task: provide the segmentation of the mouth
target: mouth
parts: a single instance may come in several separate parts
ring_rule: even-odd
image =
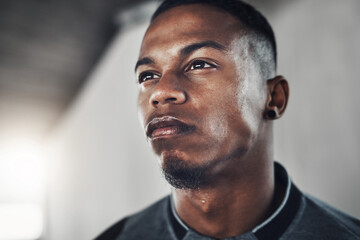
[[[161,138],[170,138],[186,134],[190,132],[196,128],[187,124],[174,117],[170,116],[165,116],[158,118],[154,118],[147,124],[146,129],[146,133],[147,137],[153,140]]]

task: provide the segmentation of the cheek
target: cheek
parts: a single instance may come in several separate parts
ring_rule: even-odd
[[[148,102],[148,98],[147,98],[145,93],[141,93],[141,91],[138,96],[137,102],[138,116],[140,122],[142,127],[144,127],[145,118],[147,114]]]
[[[202,114],[203,118],[204,127],[213,138],[216,143],[220,145],[228,144],[231,138],[236,132],[241,131],[242,125],[242,116],[239,108],[237,104],[236,91],[234,90],[234,86],[229,86],[227,87],[222,87],[222,91],[213,91],[207,99],[208,104],[201,109],[207,114]]]
[[[251,145],[255,137],[257,136],[260,122],[261,121],[259,113],[259,96],[257,90],[249,88],[243,81],[239,81],[238,84],[234,84],[226,90],[226,95],[227,97],[222,100],[224,100],[218,114],[218,132],[222,134],[223,137],[229,137],[227,144],[231,147],[239,147],[243,149],[248,149]]]
[[[233,155],[242,152],[246,152],[251,146],[252,142],[252,136],[253,132],[246,119],[244,119],[242,114],[240,110],[238,109],[235,101],[227,101],[219,106],[218,106],[217,110],[213,110],[206,118],[204,128],[206,128],[208,133],[207,144],[207,155],[215,159]]]
[[[262,119],[262,114],[264,106],[266,101],[266,97],[265,93],[261,87],[253,82],[249,83],[246,79],[238,89],[237,100],[237,105],[239,109],[240,113],[242,117],[243,124],[247,126],[247,127],[251,133],[251,135],[256,136],[258,132]]]
[[[233,41],[232,54],[234,60],[237,72],[236,76],[239,80],[239,84],[237,87],[237,105],[240,110],[241,115],[245,124],[248,125],[249,129],[256,134],[261,123],[262,119],[262,113],[265,106],[266,100],[266,87],[263,78],[259,69],[258,63],[254,61],[252,55],[249,51],[249,40],[251,40],[246,37],[242,37],[240,41]]]
[[[216,136],[216,138],[218,141],[219,142],[223,142],[223,140],[229,133],[229,125],[227,119],[227,118],[222,111],[214,111],[207,119],[207,121],[209,124],[208,128],[210,132],[211,135]]]

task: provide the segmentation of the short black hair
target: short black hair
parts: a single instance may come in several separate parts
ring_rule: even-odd
[[[222,9],[236,17],[237,17],[247,30],[252,32],[266,39],[270,44],[272,52],[275,69],[276,68],[277,56],[276,42],[274,33],[269,23],[265,17],[258,11],[252,6],[240,0],[164,0],[157,9],[152,16],[151,21],[152,23],[157,16],[158,16],[162,13],[172,8],[183,5],[190,4],[206,4]]]

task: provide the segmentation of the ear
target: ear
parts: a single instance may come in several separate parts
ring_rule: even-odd
[[[264,114],[264,118],[269,119],[267,120],[272,120],[280,118],[283,114],[286,108],[288,102],[289,96],[289,88],[288,83],[284,77],[282,76],[276,76],[276,77],[269,80],[267,82],[268,91],[266,104]]]

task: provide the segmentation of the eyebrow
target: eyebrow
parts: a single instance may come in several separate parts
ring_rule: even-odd
[[[200,42],[198,43],[194,43],[189,45],[185,47],[180,50],[180,54],[181,56],[185,56],[190,54],[195,51],[199,49],[207,47],[209,48],[213,48],[221,51],[225,51],[226,49],[226,47],[214,41],[209,40],[207,41]],[[135,73],[137,69],[137,68],[142,65],[153,64],[154,62],[155,61],[148,57],[144,57],[144,58],[138,60],[135,66]]]
[[[223,51],[227,50],[226,49],[224,46],[214,41],[208,40],[210,41],[205,41],[197,43],[192,44],[185,47],[180,51],[180,55],[184,56],[188,55],[193,52],[197,50],[205,47],[212,48]]]
[[[141,59],[136,62],[135,69],[135,73],[137,69],[137,68],[142,65],[153,64],[154,62],[151,58],[147,57],[145,57]]]

